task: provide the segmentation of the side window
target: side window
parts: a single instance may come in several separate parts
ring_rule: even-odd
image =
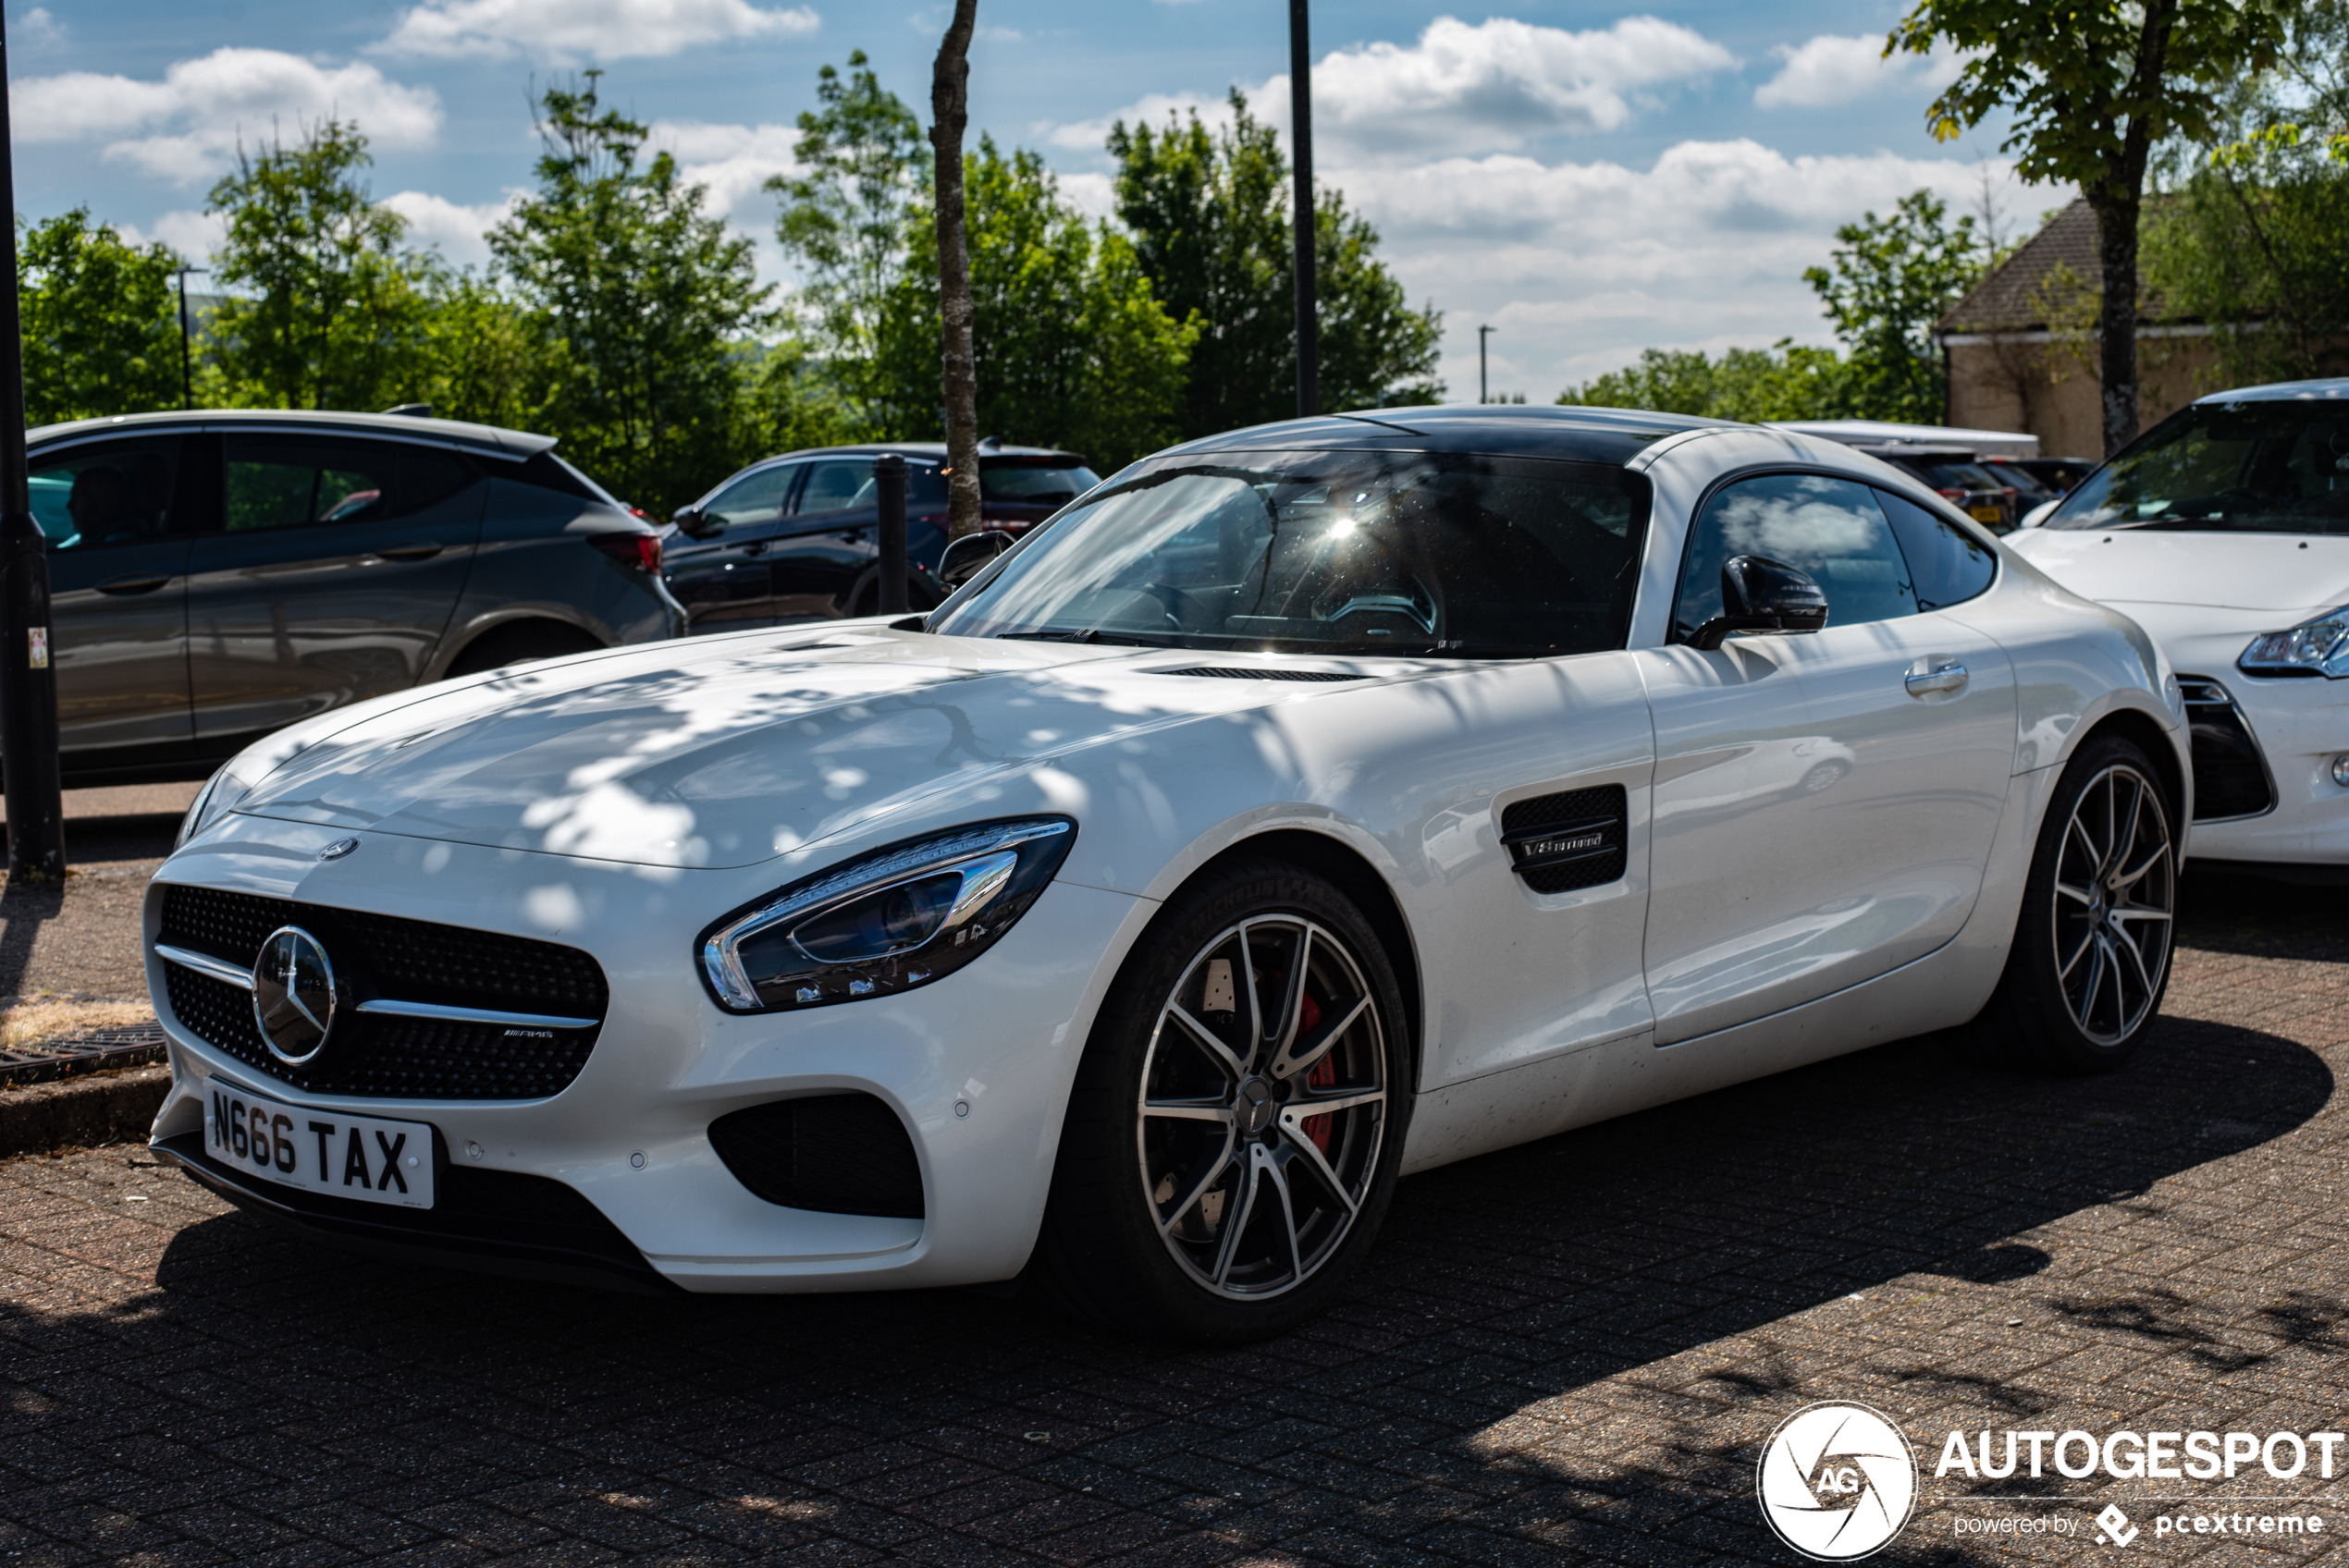
[[[805,516],[845,510],[874,505],[872,459],[818,460],[808,465],[808,476],[793,509],[794,515]]]
[[[782,464],[755,471],[724,488],[704,508],[704,515],[712,521],[730,527],[779,521],[793,482],[801,471],[801,465]]]
[[[353,438],[233,434],[226,441],[225,525],[233,533],[319,524],[367,523],[411,516],[449,498],[472,484],[475,476],[471,465],[454,452]]]
[[[1758,555],[1795,567],[1815,579],[1828,598],[1830,628],[1914,615],[1919,607],[1904,557],[1869,485],[1823,475],[1778,474],[1735,482],[1714,494],[1693,528],[1674,616],[1674,638],[1683,639],[1722,610],[1719,580],[1724,562],[1737,555]]]
[[[1910,570],[1919,610],[1929,611],[1962,602],[1986,591],[1996,575],[1996,558],[1990,548],[1923,507],[1892,493],[1876,491],[1875,496],[1894,532]]]
[[[160,435],[80,445],[51,454],[35,451],[31,458],[30,487],[31,509],[53,550],[80,550],[146,542],[185,531],[193,521],[174,517],[175,485],[179,464],[181,437]]]

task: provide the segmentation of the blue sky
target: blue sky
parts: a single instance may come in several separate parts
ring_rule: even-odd
[[[1540,400],[1652,345],[1712,348],[1825,336],[1801,269],[1825,260],[1835,227],[1924,185],[1969,210],[1987,192],[2001,223],[2025,230],[2067,193],[2017,187],[1997,148],[1997,127],[1945,146],[1925,133],[1922,110],[1950,65],[1875,57],[1899,6],[1870,0],[1768,7],[1686,0],[1631,8],[1555,0],[1490,10],[1376,0],[1321,7],[1314,31],[1317,166],[1374,221],[1410,295],[1446,312],[1445,370],[1456,397],[1476,395],[1476,325],[1493,325],[1493,386]],[[8,3],[18,205],[34,216],[86,202],[99,217],[198,254],[216,231],[202,206],[237,146],[333,109],[374,138],[375,190],[454,261],[480,259],[479,234],[530,177],[529,83],[592,62],[606,67],[606,98],[650,123],[760,251],[768,276],[787,283],[761,179],[790,164],[793,116],[812,103],[817,68],[863,48],[889,85],[923,113],[943,6],[804,0],[55,0],[36,9]],[[982,0],[973,62],[973,128],[1045,153],[1071,199],[1106,214],[1109,180],[1100,134],[1111,118],[1218,101],[1236,83],[1285,125],[1286,8],[1275,0]]]

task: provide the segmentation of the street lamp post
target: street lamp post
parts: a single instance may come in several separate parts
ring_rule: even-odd
[[[1494,329],[1489,325],[1480,325],[1478,329],[1479,337],[1480,379],[1480,404],[1489,403],[1489,379],[1487,372],[1487,338]]]
[[[11,880],[56,880],[65,875],[55,688],[44,535],[31,511],[18,300],[19,277],[13,221],[0,222],[0,258],[5,260],[5,288],[0,289],[0,790],[4,789]],[[5,31],[0,31],[0,214],[14,214]]]
[[[1301,418],[1319,414],[1315,215],[1311,160],[1310,93],[1308,0],[1289,0],[1294,194],[1293,212],[1297,412]]]
[[[183,265],[178,269],[179,322],[182,337],[183,410],[192,410],[191,334],[191,327],[187,291],[187,278],[191,273],[208,274],[208,268]]]

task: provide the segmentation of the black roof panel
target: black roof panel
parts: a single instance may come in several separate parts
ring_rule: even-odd
[[[1374,410],[1270,423],[1221,434],[1169,448],[1155,457],[1202,455],[1221,451],[1276,449],[1393,449],[1471,452],[1499,456],[1526,456],[1621,464],[1660,438],[1687,430],[1725,426],[1730,423],[1692,416],[1574,406],[1506,405],[1457,405]]]

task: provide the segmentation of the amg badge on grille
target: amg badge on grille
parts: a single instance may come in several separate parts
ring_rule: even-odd
[[[338,1000],[336,978],[326,950],[314,937],[298,926],[281,926],[264,941],[252,969],[252,1004],[256,1022],[271,1053],[289,1065],[300,1065],[318,1055],[333,1025]]]

